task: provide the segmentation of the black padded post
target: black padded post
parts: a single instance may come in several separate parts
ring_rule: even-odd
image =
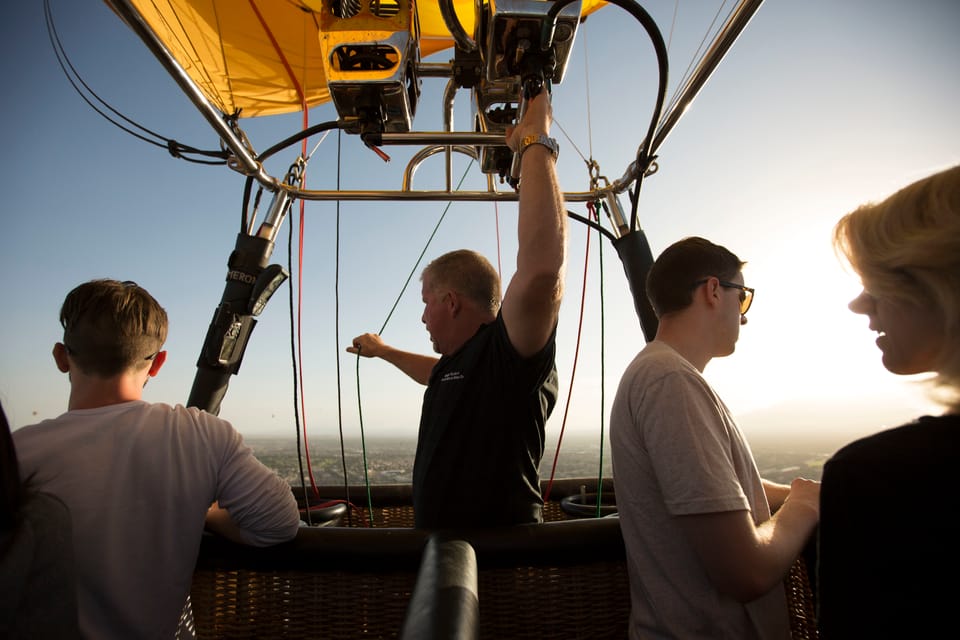
[[[436,640],[452,638],[471,640],[479,636],[479,615],[478,572],[476,555],[471,545],[463,540],[443,540],[432,534],[427,543],[400,636],[401,640]]]

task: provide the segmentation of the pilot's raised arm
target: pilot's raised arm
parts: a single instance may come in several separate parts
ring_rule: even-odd
[[[566,212],[558,183],[555,165],[558,149],[557,142],[549,137],[552,115],[549,93],[542,91],[527,102],[523,120],[508,134],[508,144],[521,158],[521,182],[519,186],[519,211],[517,268],[504,297],[502,312],[511,342],[521,356],[529,356],[541,350],[547,343],[556,325],[563,292],[566,255]]]

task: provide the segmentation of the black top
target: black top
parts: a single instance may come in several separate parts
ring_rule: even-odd
[[[557,375],[555,361],[555,330],[544,349],[530,358],[521,358],[510,342],[500,314],[493,323],[482,326],[474,336],[454,354],[442,357],[433,369],[424,398],[413,475],[413,501],[416,527],[421,528],[464,528],[540,522],[543,502],[540,494],[538,470],[544,449],[544,428],[557,399]]]
[[[77,592],[71,515],[66,505],[58,498],[52,495],[28,490],[20,507],[15,528],[9,531],[0,531],[0,634],[2,639],[59,640],[80,639],[77,608]]]
[[[819,527],[819,622],[824,640],[840,638],[941,638],[957,625],[955,608],[960,600],[957,578],[960,567],[960,528],[957,511],[960,506],[956,484],[960,460],[960,415],[924,417],[912,423],[855,441],[838,451],[825,465],[821,489],[821,519]]]

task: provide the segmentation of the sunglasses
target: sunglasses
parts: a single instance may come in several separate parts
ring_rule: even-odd
[[[755,289],[731,282],[722,280],[718,280],[718,284],[722,287],[726,288],[739,289],[740,291],[739,299],[740,303],[740,314],[745,315],[751,306],[754,296]],[[693,286],[696,287],[708,282],[709,278],[704,278],[694,283]]]

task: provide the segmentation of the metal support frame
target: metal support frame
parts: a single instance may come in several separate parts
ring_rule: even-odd
[[[452,187],[452,153],[461,153],[476,158],[481,147],[504,145],[502,133],[452,132],[453,99],[457,89],[453,64],[417,63],[417,71],[424,77],[449,78],[444,97],[444,132],[400,132],[379,134],[363,141],[375,145],[423,145],[406,166],[401,190],[311,190],[299,188],[299,180],[289,175],[282,180],[267,173],[255,154],[226,118],[201,91],[129,0],[105,0],[144,42],[233,154],[236,168],[274,194],[276,204],[256,234],[241,233],[228,262],[227,283],[198,362],[198,372],[188,403],[217,413],[231,376],[237,373],[247,341],[264,304],[287,275],[281,266],[268,264],[275,237],[293,198],[311,201],[396,201],[499,202],[518,201],[516,190],[498,191],[490,174],[484,191],[455,191]],[[764,0],[741,0],[688,80],[671,110],[662,117],[648,152],[652,158]],[[645,296],[645,276],[653,260],[643,231],[620,226],[613,235],[646,340],[651,340],[658,324]],[[638,180],[640,169],[635,161],[628,165],[621,179],[586,192],[563,192],[566,202],[610,201],[616,204],[616,198]],[[446,155],[446,190],[413,190],[413,176],[422,161],[441,152]],[[460,47],[466,50],[478,47],[460,28],[448,0],[440,0],[444,15]]]
[[[222,113],[212,105],[135,8],[130,0],[105,0],[145,43],[235,156],[243,173],[251,176],[271,192],[283,188],[291,197],[312,201],[435,201],[513,201],[518,199],[517,193],[493,191],[412,190],[407,184],[402,190],[372,190],[350,191],[300,189],[285,183],[266,172],[253,153],[227,124]],[[690,77],[673,109],[662,118],[651,147],[651,155],[656,152],[764,0],[742,0],[721,29],[717,38]],[[502,144],[502,138],[489,134],[447,131],[434,133],[384,134],[384,144],[441,144],[445,146],[464,145],[486,146]],[[620,179],[597,191],[564,193],[565,200],[571,202],[587,202],[612,193],[624,193],[638,176],[638,168],[631,162]],[[441,63],[421,63],[419,67],[425,77],[449,77],[453,74],[450,65]]]

